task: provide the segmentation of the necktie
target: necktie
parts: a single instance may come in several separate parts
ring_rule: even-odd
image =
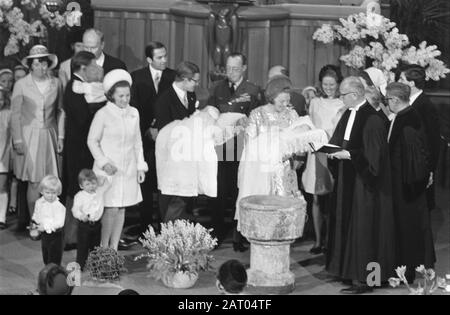
[[[232,82],[230,85],[230,91],[231,95],[234,95],[235,91],[235,86]]]
[[[394,123],[395,123],[396,116],[394,113],[391,120],[390,129],[389,127],[388,137],[387,139],[388,143],[389,143],[391,135],[393,128]]]
[[[356,115],[357,111],[355,108],[350,108],[349,110],[351,111],[347,124],[344,136],[344,140],[349,141],[352,129]]]
[[[159,72],[155,74],[154,83],[156,92],[158,93],[159,85],[161,77],[161,76]]]
[[[183,103],[186,108],[188,108],[188,101],[187,94],[184,95]]]

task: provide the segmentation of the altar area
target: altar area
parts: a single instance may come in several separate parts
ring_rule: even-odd
[[[239,19],[239,41],[237,48],[248,57],[248,80],[264,87],[268,70],[271,66],[280,64],[287,67],[294,86],[301,88],[316,82],[319,70],[325,64],[330,63],[337,64],[344,48],[337,45],[326,45],[312,40],[312,36],[315,30],[325,23],[337,23],[338,19],[352,14],[366,11],[365,6],[361,6],[362,0],[345,1],[327,0],[303,0],[302,3],[287,3],[272,5],[241,6],[237,11]],[[214,66],[208,47],[208,19],[210,10],[207,4],[184,0],[130,0],[126,2],[119,0],[93,0],[92,4],[95,12],[94,25],[105,32],[105,50],[125,61],[131,71],[145,65],[144,50],[147,42],[154,40],[163,42],[168,46],[169,67],[174,67],[183,60],[189,60],[199,65],[201,70],[201,85],[204,89],[209,84],[208,73]]]

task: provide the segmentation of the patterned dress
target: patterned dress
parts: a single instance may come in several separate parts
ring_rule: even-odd
[[[306,153],[309,147],[309,142],[318,141],[325,143],[326,137],[324,131],[315,131],[309,116],[300,117],[293,109],[287,108],[281,112],[274,112],[269,104],[252,111],[249,118],[249,124],[246,129],[246,138],[245,145],[239,168],[238,182],[239,194],[237,201],[235,218],[238,222],[238,229],[240,229],[239,220],[239,202],[242,198],[253,195],[274,195],[290,197],[303,198],[298,186],[297,176],[293,164],[293,156]]]

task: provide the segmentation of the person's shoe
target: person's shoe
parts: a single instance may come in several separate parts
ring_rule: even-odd
[[[71,251],[77,249],[77,244],[75,243],[71,243],[73,244],[66,244],[64,248],[64,251]]]
[[[343,294],[348,294],[355,295],[360,294],[369,293],[373,291],[373,288],[366,285],[360,284],[356,285],[353,285],[340,291]]]
[[[315,247],[315,246],[311,248],[309,252],[314,255],[317,255],[322,253],[322,248],[321,246]]]
[[[135,240],[131,240],[127,239],[123,238],[125,239],[120,239],[118,247],[119,250],[127,250],[131,248],[132,246],[140,244],[139,243],[139,242]]]
[[[36,229],[30,228],[29,232],[29,236],[31,240],[35,241],[39,241],[41,238],[40,232]]]
[[[236,252],[244,252],[248,250],[248,247],[245,247],[242,243],[238,242],[233,242],[233,250]]]
[[[0,222],[0,230],[5,230],[7,227],[6,223],[2,222]]]

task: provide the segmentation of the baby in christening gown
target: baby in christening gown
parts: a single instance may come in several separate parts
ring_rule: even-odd
[[[204,195],[212,197],[217,197],[217,168],[218,158],[215,150],[215,146],[222,144],[233,137],[238,131],[237,122],[246,115],[234,113],[220,114],[216,107],[208,106],[205,108],[197,111],[189,117],[182,120],[176,120],[167,125],[160,131],[156,140],[155,150],[158,187],[162,194],[189,197]]]

